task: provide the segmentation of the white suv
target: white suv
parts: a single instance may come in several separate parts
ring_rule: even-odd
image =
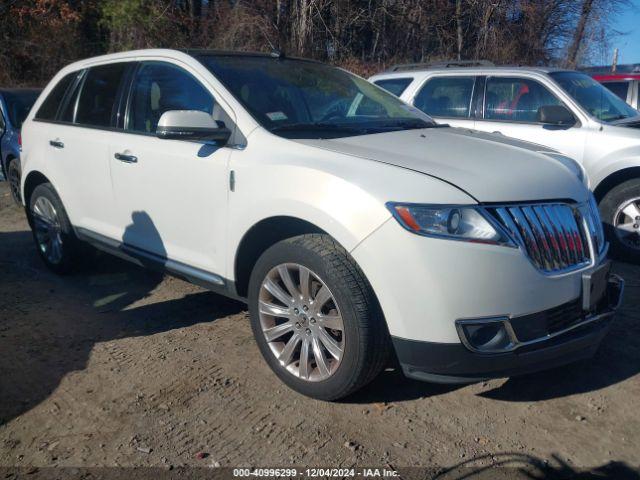
[[[448,63],[401,65],[370,78],[372,82],[388,90],[437,120],[455,126],[497,133],[547,146],[569,156],[580,163],[588,173],[613,250],[620,258],[640,263],[640,113],[585,73],[547,68],[496,67],[480,62],[453,62]]]
[[[610,274],[598,213],[580,170],[571,159],[552,157],[516,140],[435,125],[428,117],[359,77],[320,63],[275,55],[149,50],[115,54],[78,62],[63,69],[43,92],[23,126],[23,197],[37,247],[45,263],[56,272],[69,272],[86,254],[80,240],[147,266],[153,266],[248,303],[253,331],[263,356],[277,375],[292,388],[319,399],[343,397],[373,379],[394,352],[407,376],[426,380],[464,382],[544,368],[592,355],[606,331],[621,294],[622,281]]]

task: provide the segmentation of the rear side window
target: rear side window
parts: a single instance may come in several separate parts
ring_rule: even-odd
[[[606,82],[602,84],[620,98],[626,102],[630,84],[630,82],[621,82]]]
[[[485,120],[497,120],[533,123],[537,122],[537,112],[541,106],[558,106],[563,105],[549,90],[536,81],[523,78],[506,78],[495,77],[487,79],[485,94]]]
[[[116,110],[116,101],[121,82],[123,78],[127,63],[114,63],[90,68],[86,75],[80,93],[75,121],[75,123],[83,125],[101,127],[110,127]]]
[[[391,79],[379,80],[372,82],[382,88],[386,90],[394,95],[399,97],[405,90],[413,80],[412,78],[393,78]]]
[[[438,77],[428,80],[415,97],[414,106],[426,113],[435,117],[465,118],[469,117],[470,113],[475,77]]]
[[[55,120],[60,105],[69,87],[73,82],[79,73],[80,72],[73,72],[65,76],[56,84],[42,104],[35,116],[36,119],[43,120]]]
[[[143,62],[136,74],[128,113],[127,130],[145,133],[155,133],[158,122],[163,113],[172,110],[198,110],[213,114],[214,97],[191,75],[179,67],[165,62]]]

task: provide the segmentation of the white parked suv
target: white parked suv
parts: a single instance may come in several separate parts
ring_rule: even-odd
[[[549,68],[495,67],[485,62],[471,62],[401,65],[369,78],[372,82],[388,90],[440,122],[456,126],[497,133],[550,147],[578,161],[587,172],[604,221],[607,238],[611,243],[613,252],[623,259],[640,263],[640,113],[585,73]]]
[[[592,355],[605,334],[622,289],[621,279],[610,274],[598,213],[581,171],[572,160],[546,153],[516,140],[435,125],[428,117],[358,76],[317,62],[275,55],[159,50],[124,52],[86,60],[65,67],[44,90],[23,126],[23,197],[37,248],[45,263],[56,272],[66,273],[83,260],[82,241],[147,266],[152,266],[248,303],[253,331],[262,354],[275,373],[295,390],[320,399],[338,399],[367,384],[395,354],[406,376],[432,381],[465,382],[547,368]]]

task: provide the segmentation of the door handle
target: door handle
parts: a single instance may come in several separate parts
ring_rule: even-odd
[[[119,153],[114,153],[114,158],[125,163],[137,163],[137,157],[132,155],[125,154]]]
[[[50,146],[54,147],[55,148],[60,149],[64,148],[64,144],[62,141],[58,140],[50,140],[49,142]]]

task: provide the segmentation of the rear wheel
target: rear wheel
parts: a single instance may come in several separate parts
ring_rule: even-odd
[[[608,239],[611,244],[612,252],[619,260],[640,263],[640,179],[631,179],[615,187],[606,194],[600,204],[600,208]]]
[[[259,259],[252,273],[249,288],[249,305],[253,331],[264,358],[275,373],[291,388],[308,396],[325,400],[334,400],[348,395],[375,378],[385,364],[388,352],[388,336],[385,323],[371,287],[352,258],[327,235],[311,234],[292,238],[278,243],[266,251]]]
[[[16,159],[11,159],[8,164],[7,169],[7,179],[9,183],[10,190],[12,198],[16,204],[21,205],[21,194],[20,190],[21,176],[20,162]]]
[[[35,188],[29,199],[29,216],[34,240],[40,256],[48,268],[57,273],[62,274],[70,272],[78,265],[81,246],[74,233],[63,205],[53,186],[49,183],[42,183]]]

